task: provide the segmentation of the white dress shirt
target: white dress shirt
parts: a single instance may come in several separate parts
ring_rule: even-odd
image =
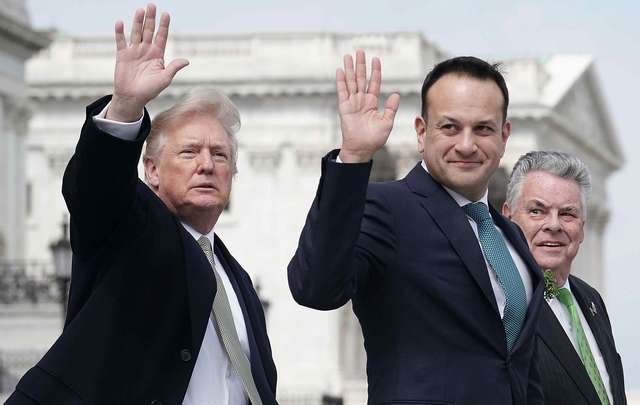
[[[182,405],[246,405],[248,401],[240,378],[230,362],[227,354],[212,322],[209,317],[203,340]],[[235,326],[242,349],[250,360],[250,352],[247,332],[244,317],[237,297],[228,276],[217,256],[214,248],[213,252],[214,262],[227,294]],[[138,121],[131,123],[121,123],[105,119],[108,104],[99,114],[92,118],[99,129],[117,138],[132,141],[137,137],[142,121],[142,116]],[[206,235],[202,235],[183,222],[183,226],[196,241],[202,236],[206,236],[214,247],[214,233],[213,229]]]
[[[610,387],[610,379],[605,364],[604,359],[597,343],[583,312],[571,290],[568,278],[563,287],[569,290],[574,300],[581,324],[587,339],[591,351],[601,377],[602,381],[607,393],[610,403],[613,404],[613,398]],[[571,326],[571,317],[568,309],[559,300],[554,298],[547,301],[552,310],[568,337],[577,353],[579,353],[578,349],[576,336]]]

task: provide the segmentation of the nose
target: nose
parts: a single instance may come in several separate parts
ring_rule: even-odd
[[[204,150],[199,153],[198,160],[198,173],[204,173],[208,174],[213,172],[214,166],[213,158],[211,156],[208,150]]]
[[[476,145],[474,136],[470,128],[465,128],[460,134],[458,141],[456,144],[456,151],[462,155],[470,155],[474,153],[477,149],[477,145]]]
[[[544,229],[551,232],[556,232],[560,230],[561,226],[558,213],[554,212],[551,212],[547,217],[546,221],[544,225]]]

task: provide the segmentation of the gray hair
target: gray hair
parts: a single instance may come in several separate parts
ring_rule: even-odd
[[[572,155],[566,153],[555,151],[532,151],[520,157],[513,168],[507,188],[506,201],[510,208],[514,209],[522,191],[522,185],[527,174],[536,171],[549,173],[564,179],[575,181],[578,185],[580,189],[580,195],[582,216],[586,221],[587,211],[587,207],[586,203],[587,197],[591,190],[591,177],[587,166],[578,158]]]
[[[238,143],[235,135],[240,128],[241,124],[239,111],[232,101],[220,91],[210,88],[200,88],[190,91],[172,106],[159,114],[152,120],[150,132],[147,138],[143,159],[156,159],[165,145],[167,128],[188,119],[195,114],[207,115],[219,121],[227,133],[231,149],[232,173],[237,173],[237,155]]]

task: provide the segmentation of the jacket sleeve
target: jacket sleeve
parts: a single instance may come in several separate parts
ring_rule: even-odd
[[[143,143],[150,129],[150,120],[146,110],[139,136],[133,141],[122,140],[97,129],[92,117],[99,113],[111,99],[107,96],[88,106],[86,112],[86,118],[74,153],[64,173],[62,191],[66,203],[71,216],[71,242],[74,255],[85,258],[97,252],[104,243],[123,222],[134,201],[138,182],[137,167]]]
[[[345,164],[334,162],[339,151],[333,151],[322,159],[322,174],[315,198],[300,237],[298,247],[288,267],[289,286],[295,300],[302,305],[321,310],[335,309],[343,305],[356,294],[364,290],[371,277],[383,270],[393,255],[395,242],[393,236],[392,217],[381,192],[367,191],[371,162],[362,164]]]

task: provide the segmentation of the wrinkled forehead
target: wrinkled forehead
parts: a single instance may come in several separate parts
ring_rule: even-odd
[[[574,208],[580,211],[583,211],[583,198],[582,191],[579,184],[574,180],[566,179],[551,173],[540,171],[528,172],[524,179],[520,195],[520,199],[522,203],[533,202],[537,201],[542,202],[546,205],[561,208]]]
[[[217,118],[201,113],[196,112],[183,115],[176,118],[167,124],[163,132],[166,144],[177,145],[208,145],[225,146],[231,149],[231,137],[227,130]]]

